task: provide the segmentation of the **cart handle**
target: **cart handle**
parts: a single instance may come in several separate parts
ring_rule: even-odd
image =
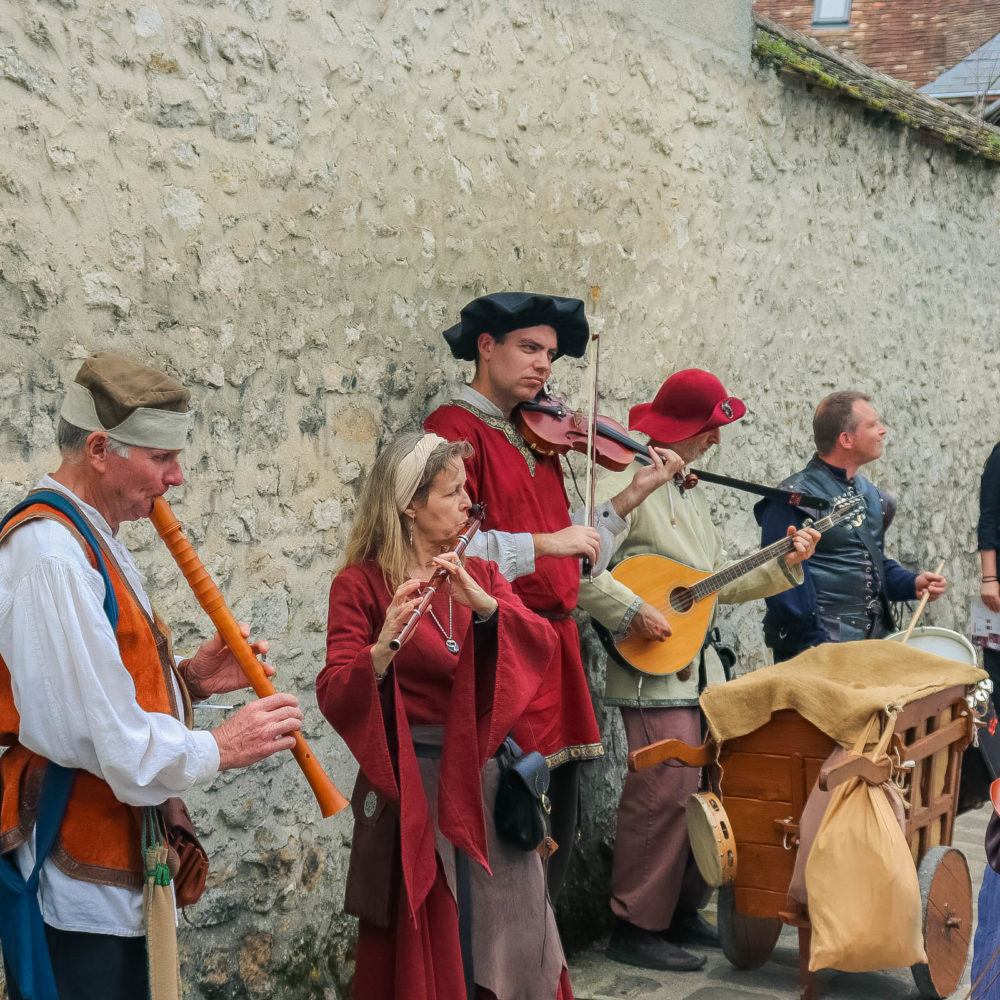
[[[628,770],[634,772],[643,770],[665,761],[676,760],[688,766],[701,767],[709,765],[715,758],[714,744],[708,741],[700,746],[693,747],[678,739],[668,738],[630,752],[628,756]]]
[[[833,764],[825,763],[819,773],[819,786],[821,790],[828,791],[854,777],[859,777],[870,785],[880,785],[889,781],[892,775],[893,763],[888,757],[877,763],[866,756],[850,755],[845,759]]]

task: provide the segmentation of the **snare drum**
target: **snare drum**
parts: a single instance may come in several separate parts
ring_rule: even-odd
[[[687,825],[692,851],[700,872],[707,883],[715,887],[733,882],[736,875],[736,846],[730,821],[720,799],[714,793],[705,791],[693,794],[689,797],[686,808]]]
[[[967,637],[957,632],[937,626],[917,626],[913,630],[907,643],[908,646],[946,658],[978,667],[977,649]],[[889,641],[901,642],[905,634],[905,629],[885,637]]]

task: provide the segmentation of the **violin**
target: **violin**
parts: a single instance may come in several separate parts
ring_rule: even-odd
[[[587,455],[590,419],[580,411],[569,409],[561,398],[547,394],[543,389],[533,401],[522,402],[513,412],[512,418],[521,436],[532,449],[542,454],[559,455],[574,451]],[[632,439],[622,425],[610,417],[598,414],[594,427],[594,448],[596,464],[613,471],[622,471],[635,460],[644,465],[652,464],[645,445]],[[675,478],[686,488],[691,488],[699,481],[695,474]]]

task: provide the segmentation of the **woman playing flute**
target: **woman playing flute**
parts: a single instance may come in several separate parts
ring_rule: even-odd
[[[352,800],[356,823],[344,910],[360,917],[354,988],[355,1000],[490,1000],[572,1000],[567,967],[546,893],[541,858],[498,840],[492,819],[498,772],[494,755],[535,692],[556,651],[551,631],[519,601],[493,563],[470,558],[464,566],[452,549],[469,516],[463,462],[472,446],[417,432],[402,435],[382,449],[366,481],[343,567],[331,585],[326,665],[316,682],[320,708],[359,761],[360,771]],[[438,569],[447,573],[429,607],[398,653],[388,647],[421,599],[420,590]]]

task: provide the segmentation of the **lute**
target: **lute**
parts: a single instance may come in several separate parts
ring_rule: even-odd
[[[665,675],[680,671],[690,663],[701,649],[712,619],[718,590],[763,565],[792,551],[793,541],[790,535],[711,574],[658,555],[640,555],[627,558],[609,571],[614,578],[664,615],[672,631],[672,635],[663,641],[627,636],[616,641],[606,629],[597,630],[609,652],[617,661],[644,674]],[[822,534],[848,520],[860,525],[867,509],[861,496],[839,501],[830,514],[814,522],[806,521],[804,526],[812,527]]]

